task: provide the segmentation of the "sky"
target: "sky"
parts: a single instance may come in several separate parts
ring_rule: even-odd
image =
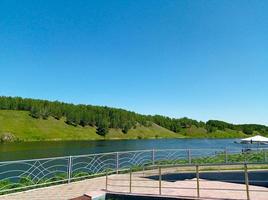
[[[9,96],[17,96],[96,105],[103,105],[125,109],[144,114],[159,114],[177,118],[186,116],[194,119],[206,121],[210,119],[216,119],[234,123],[256,123],[268,125],[268,0],[254,0],[222,0],[193,1],[179,0],[89,0],[80,0],[76,1],[68,0],[26,0],[22,1],[6,0],[0,0],[0,95]]]

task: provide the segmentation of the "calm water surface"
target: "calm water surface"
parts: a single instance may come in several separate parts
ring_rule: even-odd
[[[136,150],[151,149],[156,148],[154,149],[191,148],[239,148],[242,146],[233,142],[237,139],[152,139],[150,140],[126,140],[104,141],[74,141],[32,142],[27,142],[4,144],[0,144],[0,161],[9,160],[15,160],[37,158],[41,158],[63,156],[76,155],[96,153],[106,152],[121,151]]]

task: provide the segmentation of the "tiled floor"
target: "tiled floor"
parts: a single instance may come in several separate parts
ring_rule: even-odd
[[[100,177],[98,178],[90,179],[73,183],[49,187],[27,191],[8,195],[0,196],[0,200],[64,200],[78,197],[86,193],[91,191],[105,189],[105,185],[106,181],[105,177]],[[204,199],[246,199],[245,184],[239,184],[215,181],[200,180],[200,196]],[[196,183],[196,179],[189,179],[191,180],[177,181],[173,182],[167,181],[161,181],[162,188],[161,191],[162,195],[183,196],[197,196]],[[159,194],[159,181],[157,180],[149,179],[145,177],[140,173],[133,173],[132,178],[132,193],[149,194]],[[129,181],[130,174],[123,174],[121,175],[110,175],[108,181],[108,190],[118,192],[130,192]],[[250,186],[250,194],[251,200],[268,200],[268,188],[255,186]],[[220,190],[213,190],[218,189]]]

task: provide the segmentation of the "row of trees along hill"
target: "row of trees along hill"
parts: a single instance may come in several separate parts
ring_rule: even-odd
[[[159,115],[143,115],[121,109],[100,106],[84,105],[77,105],[55,101],[51,101],[34,99],[17,97],[10,97],[0,96],[0,110],[18,110],[29,111],[31,116],[35,118],[41,118],[46,119],[49,117],[53,117],[59,120],[59,119],[64,118],[67,124],[75,126],[79,125],[84,126],[92,126],[97,127],[97,133],[100,135],[105,136],[111,128],[121,129],[123,133],[127,133],[132,128],[136,128],[137,125],[149,126],[153,123],[168,129],[178,134],[183,129],[190,128],[194,126],[206,129],[208,133],[217,131],[218,130],[224,130],[229,129],[238,131],[242,131],[247,134],[251,134],[255,131],[257,131],[264,134],[268,132],[268,127],[263,125],[248,124],[242,125],[236,125],[216,120],[210,120],[204,124],[204,122],[186,118],[175,119]]]

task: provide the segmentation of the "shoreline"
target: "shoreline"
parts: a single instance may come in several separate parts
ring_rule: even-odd
[[[184,140],[193,139],[205,139],[210,140],[217,139],[221,140],[222,139],[240,139],[242,138],[234,137],[220,137],[222,138],[214,137],[190,137],[184,136],[186,137],[162,137],[154,138],[156,137],[140,138],[116,138],[90,139],[60,139],[36,140],[20,140],[8,142],[0,142],[0,145],[3,144],[23,143],[32,142],[76,142],[74,141],[81,142],[86,141],[90,142],[95,141],[118,141],[139,140],[161,140],[168,139],[166,140],[173,139],[186,139]]]

